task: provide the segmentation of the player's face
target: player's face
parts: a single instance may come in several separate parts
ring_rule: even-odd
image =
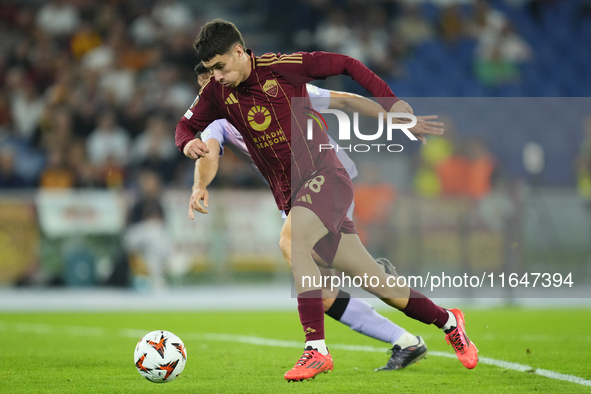
[[[205,67],[212,71],[215,80],[225,86],[234,88],[240,84],[248,76],[246,72],[245,66],[248,67],[248,63],[244,61],[246,55],[240,45],[236,45],[230,52],[222,55],[217,55],[209,61],[202,63]]]

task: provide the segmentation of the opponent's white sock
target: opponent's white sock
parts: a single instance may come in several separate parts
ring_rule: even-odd
[[[447,331],[456,327],[457,327],[457,320],[455,316],[451,311],[447,310],[445,311],[449,314],[449,318],[445,325],[442,328],[443,331]]]
[[[405,330],[377,312],[374,309],[370,304],[363,300],[358,298],[350,298],[348,303],[341,317],[337,320],[346,325],[357,332],[375,339],[388,343],[395,344],[405,333],[409,335]]]
[[[305,348],[309,347],[309,346],[316,350],[320,353],[324,355],[328,355],[328,350],[324,339],[320,340],[314,340],[306,341],[305,346]]]
[[[392,344],[394,345],[398,345],[403,349],[407,347],[419,344],[419,339],[415,336],[407,332],[403,332],[405,333],[397,340]]]

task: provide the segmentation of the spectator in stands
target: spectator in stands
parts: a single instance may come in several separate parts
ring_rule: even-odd
[[[74,171],[68,165],[63,148],[55,148],[48,152],[48,157],[46,166],[40,177],[39,187],[43,189],[69,189],[75,187],[75,180]]]
[[[497,88],[506,85],[517,84],[521,78],[521,73],[518,64],[504,57],[499,46],[495,45],[489,49],[489,52],[486,57],[477,57],[474,62],[474,66],[473,66],[475,75],[482,85],[492,88]]]
[[[70,43],[71,47],[71,51],[77,59],[81,59],[86,53],[102,44],[102,40],[99,34],[89,22],[83,22],[81,25],[73,35]]]
[[[492,181],[495,170],[495,161],[488,149],[485,141],[477,137],[473,137],[468,139],[466,143],[467,147],[467,158],[469,162],[469,168],[466,186],[466,193],[468,197],[477,200],[481,199],[491,192]]]
[[[193,18],[191,10],[186,3],[175,0],[159,0],[152,9],[152,17],[157,21],[164,31],[188,31],[192,26]]]
[[[135,138],[145,131],[148,114],[144,105],[145,96],[144,89],[141,88],[136,90],[134,97],[124,106],[119,108],[119,117],[121,125],[124,129],[128,131],[131,138]]]
[[[375,65],[383,63],[390,55],[387,48],[391,39],[388,23],[388,16],[383,8],[375,5],[370,7],[365,5],[360,8],[365,11],[362,18],[354,29],[351,39],[344,43],[342,49],[343,53],[353,57],[368,65],[369,68],[375,69]]]
[[[416,46],[426,41],[431,40],[434,36],[434,28],[431,23],[424,18],[421,11],[421,7],[419,4],[410,2],[402,2],[402,13],[394,20],[394,35],[397,40],[400,39],[409,46]]]
[[[457,144],[454,148],[454,153],[450,156],[440,162],[436,165],[435,169],[439,178],[442,196],[466,196],[467,180],[470,164],[466,156],[466,144],[462,141]]]
[[[155,172],[145,171],[139,176],[139,194],[129,213],[128,226],[124,239],[124,244],[129,255],[132,271],[135,277],[136,286],[142,288],[138,280],[141,279],[141,273],[146,272],[149,280],[149,290],[157,292],[164,290],[166,286],[165,272],[172,249],[171,241],[166,230],[165,214],[161,198],[161,180]]]
[[[121,35],[126,33],[125,32],[122,25],[118,24],[112,27],[107,39],[102,42],[102,44],[86,52],[81,59],[81,66],[86,69],[94,70],[101,74],[105,71],[111,69],[114,65],[116,61],[115,49],[121,42],[123,38]]]
[[[109,109],[103,112],[99,117],[96,129],[92,132],[87,141],[87,150],[91,163],[97,166],[102,166],[107,162],[109,158],[112,158],[116,164],[123,166],[128,163],[129,155],[129,150],[130,140],[126,130],[119,126],[117,120],[115,112]]]
[[[16,82],[16,89],[11,91],[11,115],[14,122],[15,128],[21,138],[27,141],[32,141],[37,130],[41,116],[44,110],[46,103],[44,98],[40,94],[37,87],[33,81],[21,75]]]
[[[75,129],[76,135],[83,138],[87,138],[96,126],[98,111],[107,106],[107,100],[106,93],[101,89],[100,82],[100,74],[96,70],[80,68],[79,66],[78,73],[77,83],[71,98],[71,104],[74,111],[75,123]]]
[[[87,157],[85,142],[82,140],[75,140],[69,145],[67,153],[66,152],[68,165],[74,172],[74,186],[77,188],[101,188],[105,187],[104,180],[99,172],[89,161]]]
[[[504,60],[514,63],[521,63],[532,59],[532,49],[524,39],[516,32],[514,27],[501,12],[488,8],[486,1],[482,0],[476,4],[482,4],[485,10],[481,11],[485,16],[480,17],[478,12],[472,22],[472,33],[478,42],[478,46],[476,50],[477,57],[483,59],[490,59],[495,51],[499,52],[500,57]]]
[[[55,151],[66,149],[71,142],[75,137],[73,128],[74,124],[73,115],[69,107],[65,106],[48,106],[42,117],[39,128],[38,147],[46,152]]]
[[[8,189],[23,188],[27,186],[26,182],[17,172],[15,166],[15,152],[11,146],[4,146],[0,147],[0,189]]]
[[[48,105],[58,105],[71,106],[74,98],[74,92],[76,88],[76,82],[75,78],[78,70],[74,64],[70,62],[71,58],[66,57],[64,62],[56,62],[53,68],[54,69],[51,82],[48,85],[45,92],[46,101]]]
[[[97,128],[91,134],[87,140],[87,153],[90,160],[106,186],[110,188],[117,188],[123,186],[125,169],[129,159],[130,138],[126,130],[119,126],[117,120],[115,112],[109,109],[102,113],[99,117]]]
[[[148,170],[158,173],[163,180],[170,180],[173,174],[173,167],[178,156],[178,151],[174,145],[174,136],[170,131],[172,126],[162,115],[155,115],[148,118],[146,130],[136,137],[133,143],[131,151],[131,160],[133,164],[141,169]]]
[[[488,0],[477,0],[473,6],[471,18],[468,24],[468,33],[475,39],[489,41],[500,35],[504,27],[507,23],[507,17],[500,11],[491,7]]]
[[[154,43],[160,34],[157,23],[150,15],[150,10],[146,8],[142,8],[140,14],[135,17],[132,22],[129,29],[130,35],[134,42],[134,44],[141,48],[148,47]]]
[[[475,137],[472,137],[458,145],[455,153],[450,157],[437,164],[436,169],[441,185],[441,194],[444,196],[454,196],[467,197],[474,200],[479,200],[485,196],[490,192],[492,179],[495,168],[495,163],[483,140]]]
[[[123,19],[125,13],[123,12],[122,3],[117,4],[116,2],[104,1],[93,3],[92,9],[93,15],[91,16],[93,25],[94,27],[102,37],[110,37],[113,32],[115,27],[126,23]],[[118,28],[114,30],[119,32]]]
[[[474,7],[474,11],[470,25],[470,33],[478,42],[475,55],[474,66],[475,75],[483,85],[494,88],[509,84],[515,84],[520,81],[521,73],[519,65],[524,62],[531,60],[533,52],[531,48],[523,38],[519,36],[506,16],[501,12],[491,7],[487,0],[478,0]]]
[[[450,45],[454,45],[467,35],[466,24],[460,8],[458,4],[452,4],[443,7],[440,12],[438,24],[440,36],[444,43]]]
[[[507,23],[501,32],[499,40],[499,44],[501,55],[508,60],[517,63],[524,63],[532,60],[534,54],[530,45],[517,33],[513,24],[511,23]]]
[[[80,23],[80,18],[78,8],[71,4],[66,0],[54,0],[47,3],[41,8],[37,14],[36,19],[38,26],[42,28],[44,32],[57,37],[67,36],[73,33]]]
[[[454,153],[455,147],[458,143],[458,138],[454,121],[450,116],[444,115],[439,115],[439,119],[445,126],[445,134],[441,136],[431,136],[427,144],[418,151],[417,166],[413,181],[415,193],[419,196],[424,197],[436,197],[440,195],[442,191],[442,187],[440,178],[435,169],[443,162],[451,158]]]
[[[195,90],[194,86],[181,79],[181,74],[177,65],[167,63],[163,63],[158,65],[156,69],[152,71],[154,76],[144,85],[145,93],[145,99],[144,103],[147,109],[151,111],[168,111],[171,115],[180,116],[186,111],[187,103],[191,103],[194,99],[198,92]]]
[[[337,8],[328,13],[326,20],[319,24],[317,27],[314,38],[317,45],[323,50],[331,52],[341,53],[343,45],[352,38],[353,33],[347,22],[347,15],[344,10]]]

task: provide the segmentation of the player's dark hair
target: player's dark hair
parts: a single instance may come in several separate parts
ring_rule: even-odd
[[[195,75],[198,77],[198,76],[202,74],[209,73],[209,70],[204,66],[202,62],[199,62],[194,68]]]
[[[234,24],[220,19],[214,19],[203,26],[199,34],[193,44],[197,57],[203,61],[208,61],[212,59],[217,55],[223,55],[229,52],[236,44],[240,44],[245,49],[245,44],[240,32]]]

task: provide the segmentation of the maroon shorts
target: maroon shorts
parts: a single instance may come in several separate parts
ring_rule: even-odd
[[[353,201],[353,184],[346,170],[336,168],[328,170],[320,170],[310,179],[303,186],[292,199],[292,207],[301,206],[310,209],[318,216],[329,232],[326,236],[319,240],[314,247],[314,251],[329,265],[333,262],[341,237],[341,233],[356,234],[357,232],[352,221],[347,217],[347,213]],[[294,224],[297,225],[297,219]]]

